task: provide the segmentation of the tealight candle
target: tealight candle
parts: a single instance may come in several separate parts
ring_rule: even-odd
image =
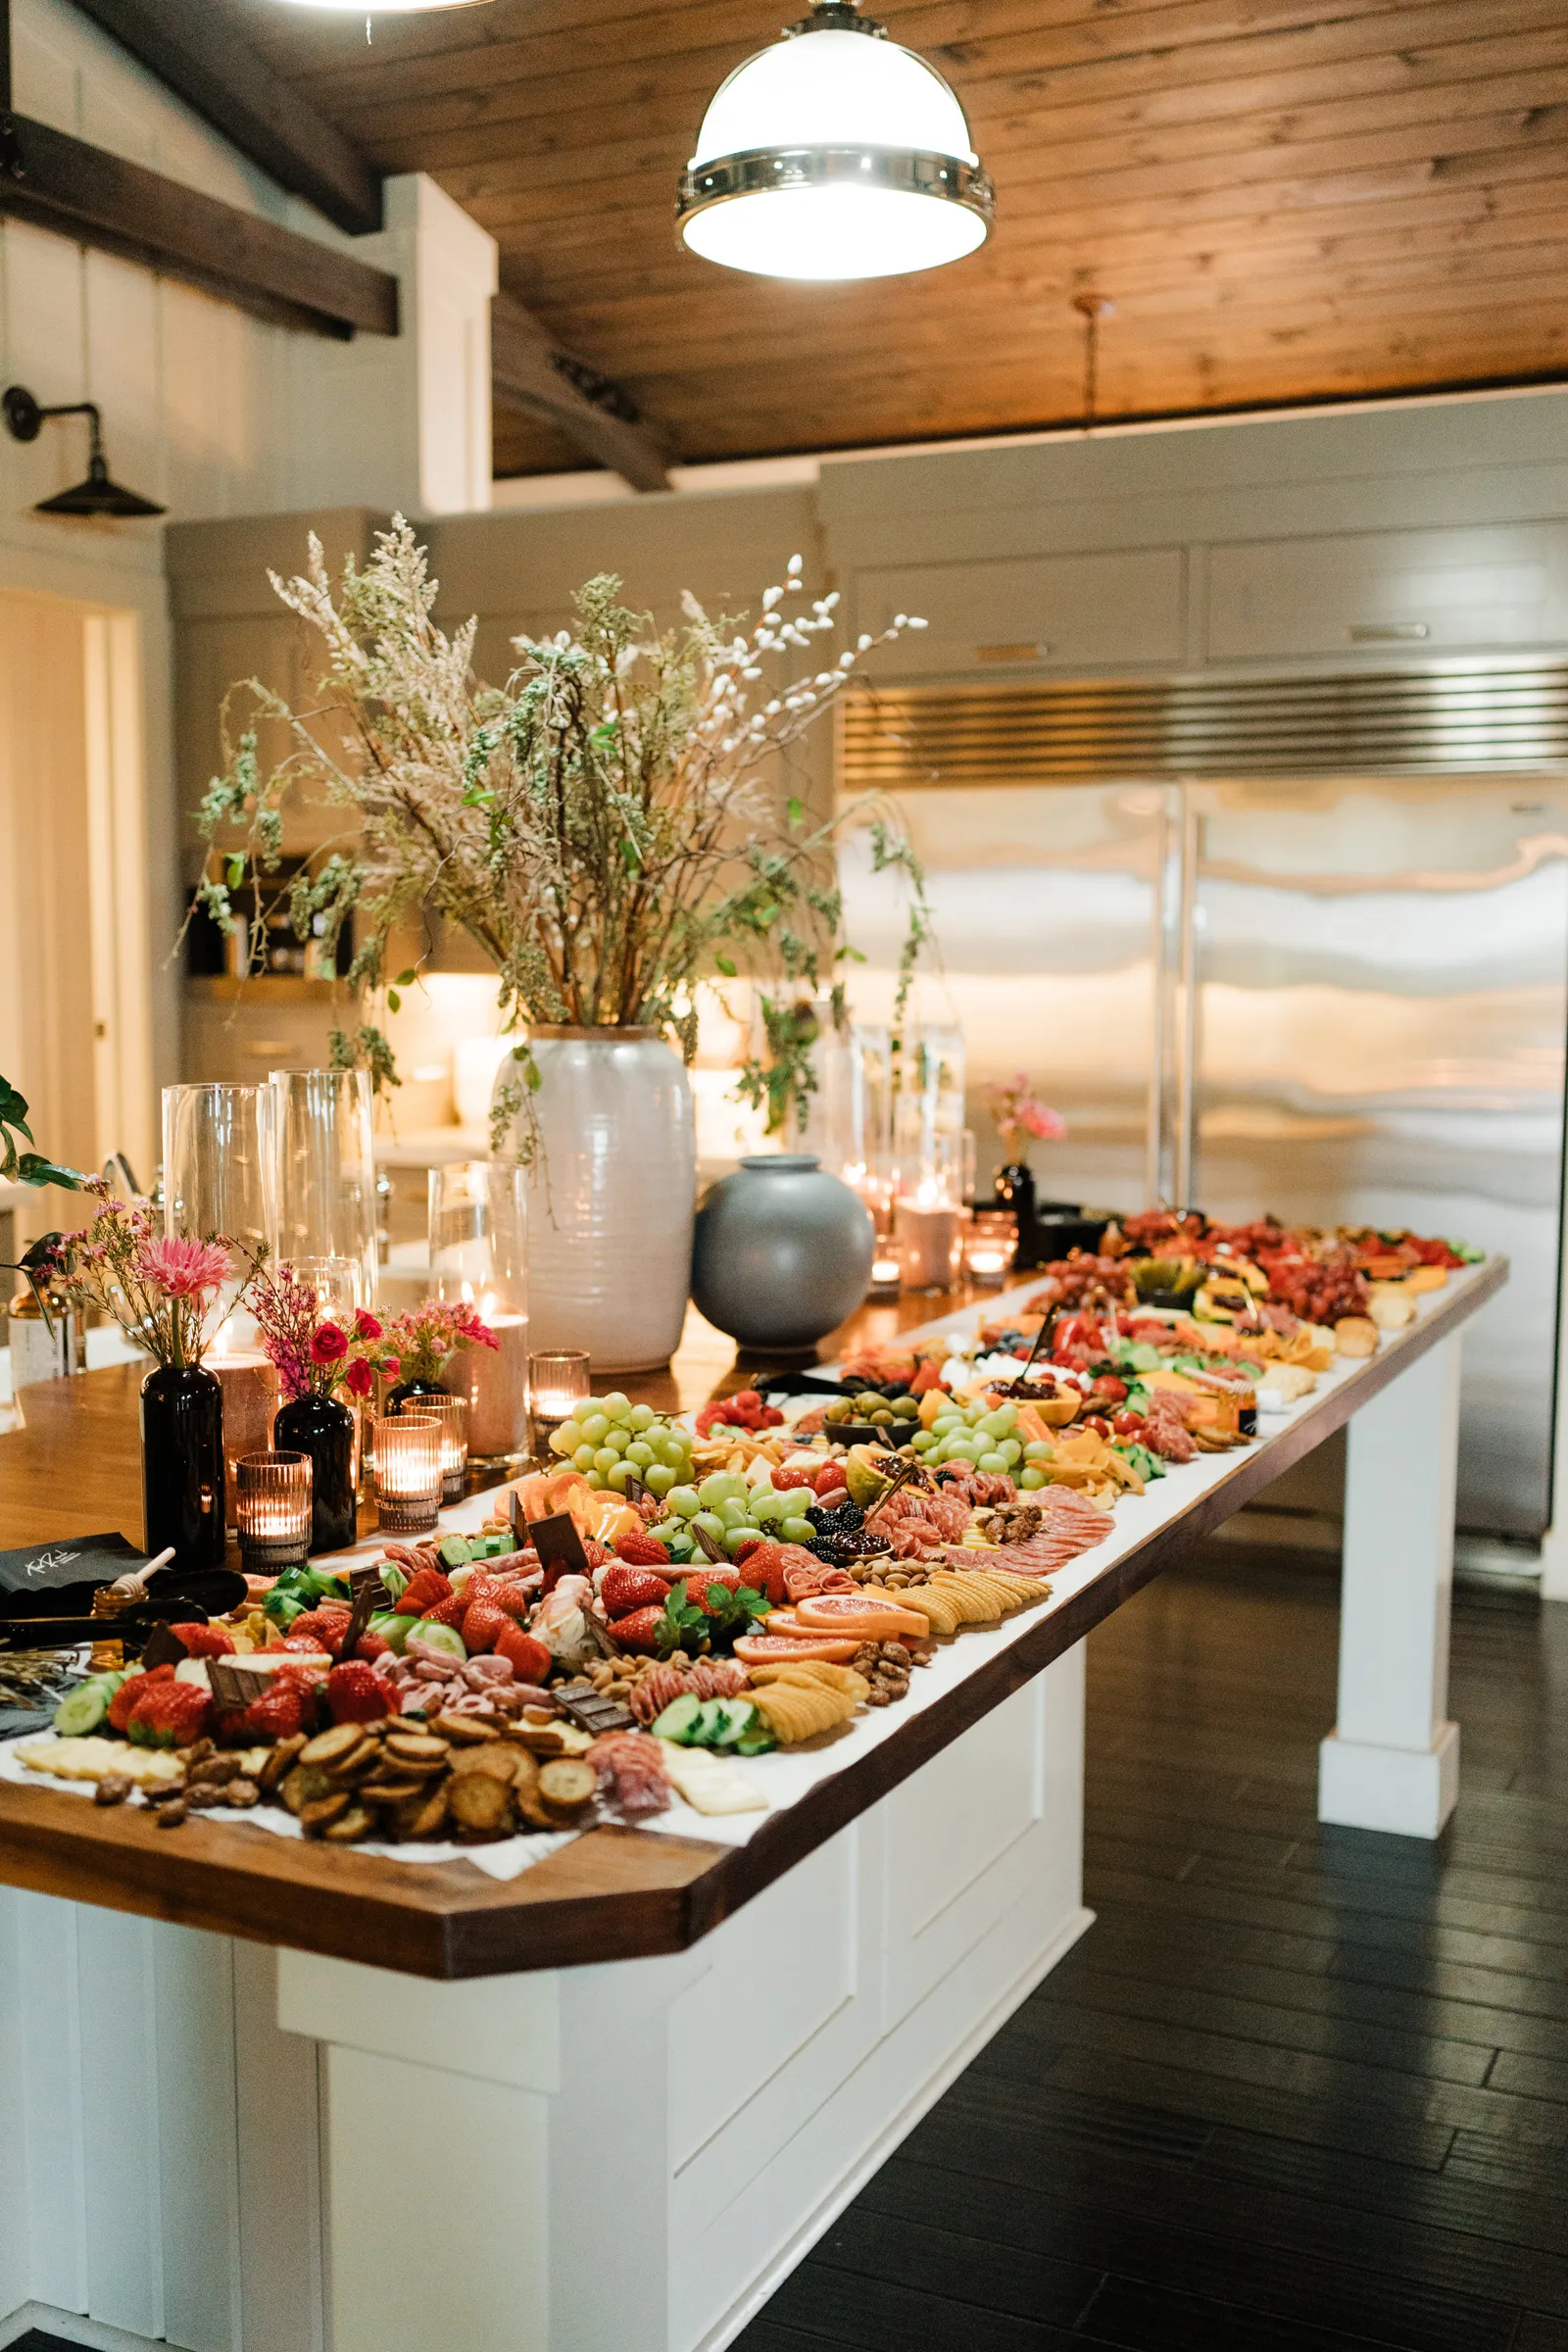
[[[309,1551],[312,1522],[312,1462],[307,1454],[291,1451],[265,1451],[241,1455],[234,1464],[238,1536],[242,1563],[247,1573],[265,1575],[306,1562]]]
[[[529,1406],[534,1456],[548,1457],[551,1436],[591,1395],[589,1354],[583,1349],[535,1350],[528,1358]]]
[[[889,1299],[898,1296],[902,1286],[902,1268],[899,1256],[880,1250],[873,1260],[867,1297],[874,1299]]]
[[[426,1534],[436,1526],[442,1489],[442,1424],[436,1417],[406,1410],[395,1418],[379,1418],[374,1427],[374,1490],[380,1529],[395,1533]]]
[[[442,1501],[447,1502],[462,1500],[468,1450],[466,1429],[467,1403],[465,1397],[444,1394],[424,1393],[410,1398],[405,1407],[406,1414],[436,1419],[441,1429]]]
[[[963,1257],[965,1271],[973,1282],[984,1287],[1002,1287],[1012,1269],[1017,1248],[1016,1226],[1011,1214],[979,1211],[963,1237]]]

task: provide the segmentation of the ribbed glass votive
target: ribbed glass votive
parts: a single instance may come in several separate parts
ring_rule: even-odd
[[[442,1492],[443,1429],[437,1417],[405,1411],[395,1418],[379,1418],[374,1425],[374,1490],[380,1529],[401,1534],[424,1534],[435,1528]]]
[[[468,1448],[467,1436],[467,1401],[466,1397],[443,1394],[424,1393],[408,1398],[399,1418],[432,1418],[438,1422],[441,1432],[442,1502],[462,1500]]]
[[[282,1450],[241,1455],[234,1464],[238,1543],[245,1572],[260,1575],[273,1574],[308,1559],[312,1526],[312,1463],[307,1453]]]

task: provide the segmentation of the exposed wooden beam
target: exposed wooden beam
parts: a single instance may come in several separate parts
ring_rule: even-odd
[[[492,305],[492,378],[495,397],[548,418],[589,456],[619,474],[639,492],[669,490],[666,449],[632,401],[620,388],[563,350],[523,306],[506,294],[498,294]]]
[[[399,330],[397,278],[351,257],[24,117],[13,116],[9,168],[0,169],[0,211],[192,283],[266,318],[347,340],[358,330],[394,336]]]
[[[308,199],[335,224],[358,235],[383,226],[381,177],[357,148],[245,40],[230,13],[207,0],[76,0],[76,4],[281,186]]]

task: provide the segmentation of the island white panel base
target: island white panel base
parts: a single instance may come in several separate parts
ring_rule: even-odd
[[[1090,1923],[1080,1898],[1084,1666],[1081,1644],[692,1950],[664,1958],[444,1985],[291,1951],[279,1955],[279,2021],[325,2048],[332,2352],[428,2352],[432,2341],[496,2352],[720,2352],[936,2098]],[[401,2261],[396,2213],[415,2197],[423,2261]]]
[[[1091,1922],[1081,1898],[1085,1654],[1080,1644],[690,1951],[664,1958],[447,1984],[246,1943],[7,1888],[0,1897],[0,2347],[32,2325],[108,2352],[170,2344],[196,2352],[720,2352],[945,2088]]]
[[[1446,1718],[1459,1402],[1460,1336],[1457,1332],[1422,1356],[1362,1407],[1348,1423],[1337,1724],[1320,1747],[1319,1819],[1328,1823],[1435,1839],[1453,1811],[1459,1785],[1459,1728]]]

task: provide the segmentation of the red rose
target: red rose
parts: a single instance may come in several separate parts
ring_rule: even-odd
[[[396,1356],[384,1356],[381,1360],[379,1368],[386,1377],[393,1381],[399,1379],[401,1368],[401,1359]]]
[[[367,1310],[362,1309],[357,1312],[353,1336],[358,1342],[368,1343],[379,1340],[383,1335],[383,1326],[377,1318]]]
[[[312,1361],[318,1366],[327,1366],[341,1361],[348,1351],[349,1342],[346,1333],[333,1322],[324,1322],[318,1327],[311,1340],[310,1350]]]
[[[373,1375],[368,1362],[361,1356],[350,1362],[344,1376],[344,1386],[350,1395],[362,1400],[369,1397],[373,1390]]]

